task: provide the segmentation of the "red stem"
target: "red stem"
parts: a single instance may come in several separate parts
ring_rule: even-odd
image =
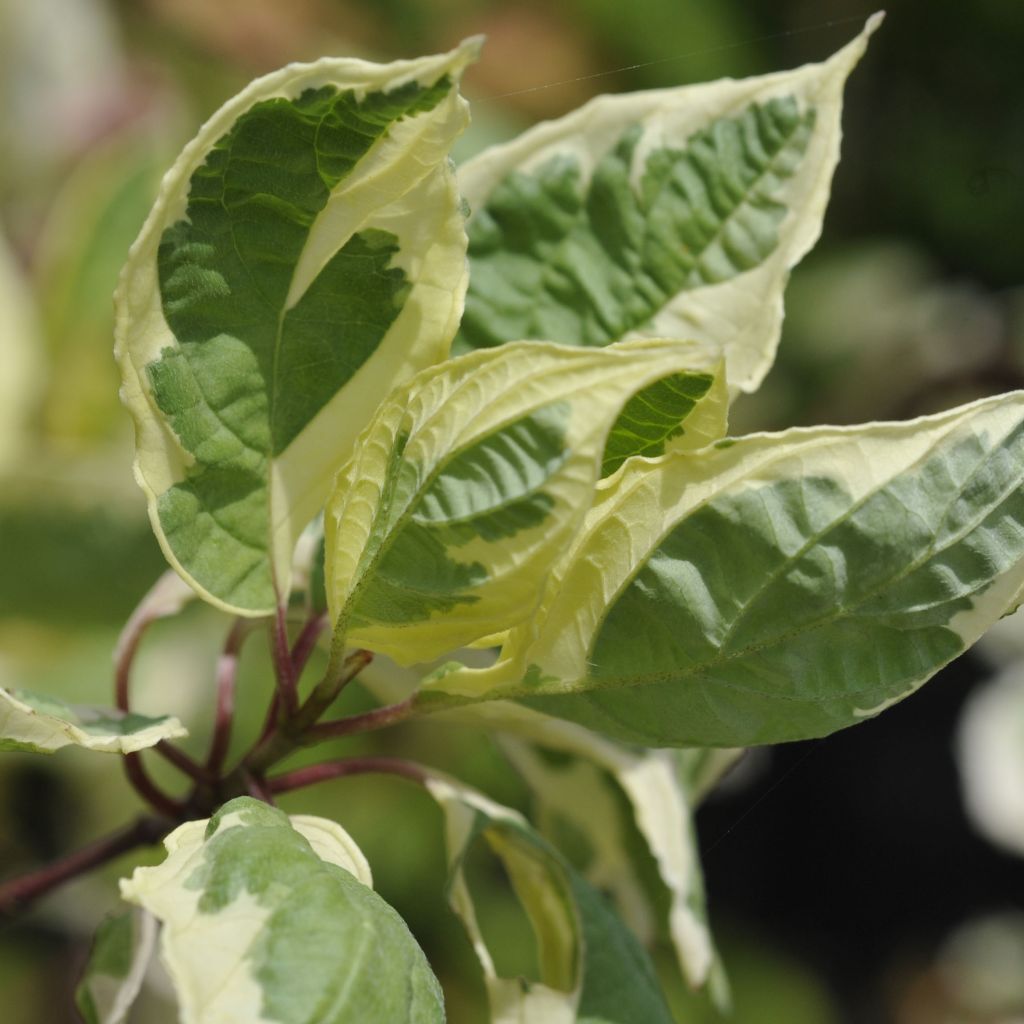
[[[281,699],[278,702],[286,716],[291,716],[297,710],[298,702],[296,675],[293,666],[287,631],[286,610],[285,605],[278,605],[272,628],[272,650],[279,695]]]
[[[271,793],[283,793],[345,776],[370,773],[384,773],[397,775],[422,785],[430,773],[426,769],[412,762],[396,758],[395,757],[356,757],[321,763],[295,770],[266,780],[266,785]]]
[[[130,712],[130,673],[139,644],[145,630],[157,617],[147,610],[144,602],[132,614],[125,625],[116,644],[114,656],[115,668],[115,700],[117,708],[125,712]]]
[[[324,613],[309,619],[306,623],[291,650],[291,659],[295,680],[299,679],[313,651],[320,636],[328,625],[328,615]]]
[[[123,755],[122,761],[127,778],[140,797],[155,810],[175,820],[180,819],[184,805],[166,794],[155,785],[146,772],[141,760],[140,754],[136,752]]]
[[[180,748],[165,740],[157,743],[153,749],[190,778],[199,783],[207,783],[211,781],[211,773]]]
[[[274,803],[272,792],[266,780],[258,777],[254,774],[242,768],[242,778],[247,791],[250,796],[269,804],[273,805]]]
[[[304,732],[321,717],[335,701],[342,691],[373,659],[373,653],[363,649],[357,649],[349,654],[342,663],[340,673],[333,674],[329,666],[327,675],[318,683],[301,709],[297,718],[293,725]]]
[[[238,618],[230,631],[217,664],[217,695],[215,717],[212,739],[206,763],[206,772],[213,777],[217,777],[223,767],[229,748],[234,713],[237,672],[240,650],[250,628],[250,622]]]
[[[114,655],[115,671],[115,700],[117,708],[126,713],[130,712],[130,683],[132,666],[141,639],[148,626],[161,616],[147,606],[148,602],[144,599],[129,618],[122,631],[117,642]],[[124,755],[123,763],[126,776],[138,795],[157,811],[175,818],[180,815],[182,805],[167,795],[155,785],[146,771],[138,753]],[[188,761],[192,766],[194,762],[183,753],[167,743],[160,752],[174,763]],[[191,769],[182,769],[188,774],[192,774]]]
[[[302,738],[303,745],[311,744],[325,739],[341,737],[391,726],[400,722],[411,716],[414,708],[415,695],[398,703],[377,708],[361,714],[354,715],[335,721],[317,724],[305,731]]]
[[[0,885],[0,917],[12,916],[32,902],[61,884],[90,870],[138,846],[156,843],[170,830],[171,823],[152,817],[142,817],[125,829],[115,833],[38,870]]]

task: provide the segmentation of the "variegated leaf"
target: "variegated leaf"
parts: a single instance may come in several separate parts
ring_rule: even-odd
[[[448,899],[466,928],[484,972],[494,1024],[652,1024],[671,1024],[672,1017],[661,993],[651,963],[634,936],[625,928],[595,891],[519,815],[455,781],[430,775],[424,783],[444,811],[450,871]],[[502,861],[537,937],[540,981],[499,977],[479,926],[462,865],[470,846],[479,838],[483,838]]]
[[[188,732],[174,716],[153,717],[101,708],[71,705],[59,699],[23,690],[0,687],[0,751],[24,751],[51,753],[71,744],[97,751],[125,754],[153,746],[163,740],[186,736]]]
[[[406,664],[429,659],[522,620],[535,606],[548,570],[577,529],[593,496],[609,429],[628,399],[644,386],[701,364],[701,354],[685,343],[640,341],[594,350],[525,342],[470,354],[423,372],[386,399],[339,478],[325,514],[327,601],[338,639],[387,654]]]
[[[184,823],[164,841],[169,855],[160,866],[139,868],[121,884],[123,897],[146,908],[162,921],[161,953],[179,996],[182,1024],[219,1024],[258,1021],[262,1024],[439,1024],[445,1020],[441,991],[420,949],[399,916],[372,891],[366,862],[346,833],[334,822],[306,817],[289,818],[282,812],[247,797],[227,803],[211,820]]]
[[[591,856],[584,872],[589,882],[612,896],[621,915],[646,942],[653,938],[657,916],[663,918],[685,980],[695,989],[708,985],[720,1006],[728,1003],[728,990],[708,926],[703,883],[692,816],[701,797],[740,752],[731,750],[636,750],[617,744],[579,725],[547,716],[513,702],[495,701],[460,707],[439,716],[444,721],[496,731],[501,747],[534,792],[542,826],[547,822],[553,834],[562,820],[588,842]],[[650,852],[664,887],[658,891],[648,890],[631,854],[630,831],[635,828]],[[614,790],[617,785],[627,800],[632,821],[625,820]],[[571,756],[553,762],[542,755],[538,747]]]
[[[538,126],[508,144],[491,148],[459,169],[459,184],[473,211],[469,227],[471,282],[456,351],[500,344],[519,338],[542,338],[569,344],[600,346],[635,335],[694,339],[726,357],[729,386],[748,392],[758,387],[774,357],[783,314],[782,294],[789,272],[817,240],[839,151],[842,89],[880,19],[877,14],[855,40],[824,63],[766,76],[597,98],[564,118]]]
[[[745,437],[695,455],[633,461],[607,483],[568,557],[553,572],[538,616],[512,632],[495,667],[483,670],[454,669],[439,673],[420,700],[442,700],[444,692],[469,699],[518,697],[541,712],[571,719],[625,741],[653,745],[751,745],[824,735],[873,715],[912,692],[1021,601],[1024,585],[1024,395],[1020,391],[907,423],[802,430]]]
[[[108,917],[98,928],[84,973],[76,992],[76,1006],[87,1024],[124,1024],[141,989],[145,974],[155,950],[158,930],[156,919],[146,911],[135,910]]]
[[[385,65],[336,58],[287,67],[253,83],[211,117],[165,178],[156,204],[132,250],[117,291],[116,351],[124,380],[122,393],[137,426],[137,478],[148,496],[153,527],[170,562],[207,600],[239,614],[267,614],[287,592],[292,550],[302,529],[320,511],[332,478],[379,401],[396,382],[445,357],[460,316],[466,278],[464,229],[447,150],[468,121],[465,102],[457,94],[457,80],[479,45],[471,40],[449,54]]]

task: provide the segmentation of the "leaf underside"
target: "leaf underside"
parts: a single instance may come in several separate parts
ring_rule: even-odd
[[[153,746],[163,740],[182,737],[187,732],[176,718],[169,716],[152,717],[134,713],[123,713],[116,710],[68,704],[60,699],[23,690],[0,688],[0,751],[21,751],[50,753],[69,745],[75,745],[98,751],[117,753],[129,753]]]

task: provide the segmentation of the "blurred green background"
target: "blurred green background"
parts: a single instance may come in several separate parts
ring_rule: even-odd
[[[287,62],[330,54],[385,59],[443,50],[467,34],[487,33],[485,54],[465,80],[475,117],[458,158],[597,94],[762,73],[824,58],[854,35],[872,9],[847,1],[566,0],[562,3],[463,0],[0,0],[0,685],[19,685],[83,702],[110,702],[110,655],[120,624],[164,567],[130,471],[132,444],[111,353],[111,291],[162,173],[202,120],[251,78]],[[779,363],[760,393],[737,404],[733,430],[906,417],[1021,385],[1024,374],[1024,5],[1018,0],[904,2],[896,2],[849,86],[843,152],[822,241],[792,277]],[[962,663],[890,716],[818,744],[798,745],[755,758],[701,816],[712,914],[733,982],[738,1024],[995,1024],[1024,1018],[1024,859],[997,850],[973,833],[961,806],[951,740],[966,693],[987,669],[978,659]],[[337,817],[365,847],[382,893],[407,917],[446,986],[451,1024],[486,1020],[471,950],[443,902],[439,821],[433,807],[399,781],[363,779],[333,783],[293,798],[285,806]],[[115,759],[66,750],[51,759],[4,754],[0,760],[0,875],[7,876],[66,852],[124,821],[137,807]],[[42,902],[23,922],[0,933],[0,1003],[5,1024],[74,1022],[71,995],[95,922],[116,904],[115,878],[132,867],[128,858]],[[153,631],[136,666],[139,710],[177,713],[191,726],[197,752],[206,740],[214,659],[228,623],[212,611],[195,608]],[[485,738],[407,727],[372,743],[458,771],[503,801],[528,809],[527,793]],[[484,863],[485,926],[507,937],[508,966],[529,972],[529,939],[497,872]],[[239,734],[256,728],[269,684],[263,640],[256,636],[245,649]],[[681,1022],[720,1019],[669,980]],[[156,995],[133,1018],[146,1024],[172,1019]]]

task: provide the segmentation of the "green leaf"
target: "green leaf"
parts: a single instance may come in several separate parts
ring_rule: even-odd
[[[471,280],[456,350],[487,347],[522,338],[546,339],[568,344],[598,346],[635,336],[691,338],[726,358],[730,387],[755,390],[772,362],[782,322],[782,294],[790,270],[817,240],[838,154],[843,85],[880,19],[874,16],[859,37],[825,63],[767,76],[598,98],[564,118],[535,127],[511,143],[488,150],[459,169],[459,184],[474,213],[469,225]]]
[[[608,436],[601,468],[602,477],[610,476],[631,456],[657,457],[668,451],[696,450],[724,437],[727,425],[728,395],[723,366],[720,362],[713,373],[677,373],[655,382],[634,395],[624,407]]]
[[[78,745],[91,750],[124,754],[154,746],[162,740],[183,737],[188,733],[178,720],[171,716],[151,717],[109,709],[67,704],[59,699],[23,690],[0,687],[0,751],[24,751],[51,753],[68,745]]]
[[[430,775],[424,783],[444,811],[450,871],[448,899],[466,928],[484,972],[494,1022],[528,1021],[532,1024],[625,1024],[669,1024],[673,1021],[646,953],[595,890],[518,815],[455,781]],[[535,931],[539,946],[541,978],[537,983],[499,977],[478,925],[472,897],[462,868],[469,846],[482,837],[501,859]]]
[[[877,713],[912,692],[1022,600],[1024,574],[1024,393],[1017,392],[906,423],[754,435],[699,453],[630,463],[605,486],[569,556],[553,572],[537,617],[511,633],[498,663],[488,670],[449,670],[429,685],[421,700],[446,692],[467,699],[520,698],[539,711],[571,719],[628,742],[665,746],[744,746],[826,735]]]
[[[387,65],[332,59],[289,67],[256,81],[212,116],[163,181],[159,198],[130,255],[117,291],[116,351],[124,379],[123,395],[137,425],[137,477],[148,497],[153,527],[170,562],[207,600],[239,614],[266,614],[287,591],[292,550],[304,526],[319,513],[333,476],[380,399],[398,382],[445,357],[460,316],[466,278],[464,233],[459,201],[446,153],[469,116],[455,83],[479,46],[473,39],[449,54]]]
[[[522,620],[536,605],[547,571],[576,531],[592,499],[609,428],[628,399],[638,390],[701,361],[703,355],[684,343],[638,341],[595,351],[529,342],[471,354],[427,370],[388,397],[362,437],[354,457],[340,473],[325,515],[327,598],[337,640],[384,652],[404,664],[427,660]]]
[[[347,834],[335,823],[305,816],[289,819],[283,812],[246,797],[227,803],[211,820],[186,822],[165,839],[168,857],[160,866],[139,868],[121,884],[123,897],[146,908],[163,922],[161,953],[180,999],[182,1024],[218,1024],[224,1020],[259,1021],[269,1024],[435,1024],[445,1021],[441,991],[419,947],[398,915],[371,890],[367,864]]]
[[[129,911],[106,918],[99,926],[83,976],[76,991],[76,1006],[87,1024],[124,1024],[142,986],[144,976],[155,950],[158,929],[156,919],[144,911]]]

